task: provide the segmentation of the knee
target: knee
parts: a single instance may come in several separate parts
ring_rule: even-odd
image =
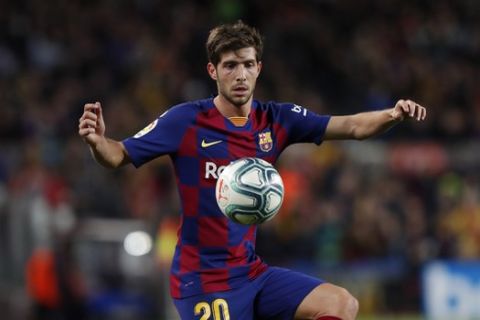
[[[345,289],[340,287],[335,286],[333,290],[331,290],[330,295],[326,309],[321,312],[317,314],[315,319],[319,318],[324,315],[333,316],[343,320],[352,320],[356,319],[359,307],[358,300]]]
[[[298,308],[294,319],[320,319],[323,317],[334,317],[343,320],[352,320],[356,319],[359,307],[358,301],[344,288],[329,283],[325,283],[315,288],[303,301]]]
[[[337,292],[334,298],[335,304],[334,302],[332,306],[334,310],[334,313],[338,315],[341,319],[346,320],[351,320],[356,319],[357,314],[359,309],[359,305],[358,300],[345,289],[343,288],[338,288]]]
[[[351,318],[349,319],[355,319],[357,315],[359,308],[359,303],[357,299],[346,290],[345,290],[347,295],[348,295],[345,299],[345,303],[347,315]]]

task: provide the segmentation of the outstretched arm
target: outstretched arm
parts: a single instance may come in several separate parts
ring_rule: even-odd
[[[123,143],[105,137],[105,125],[101,106],[99,102],[94,103],[87,103],[84,107],[84,112],[79,121],[79,134],[89,146],[93,157],[100,164],[106,167],[113,168],[117,168],[130,162],[129,158]]]
[[[378,111],[366,112],[344,116],[332,116],[325,131],[324,140],[345,139],[355,139],[362,140],[384,132],[405,119],[410,118],[419,121],[423,121],[426,117],[426,109],[413,101],[409,100],[399,100],[393,108]]]

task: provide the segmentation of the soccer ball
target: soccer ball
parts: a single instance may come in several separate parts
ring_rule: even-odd
[[[252,224],[259,224],[271,219],[276,215],[282,205],[284,194],[284,188],[282,179],[277,170],[269,163],[261,159],[249,157],[237,160],[229,164],[220,174],[216,184],[216,199],[219,207],[226,216],[237,223],[249,225]]]

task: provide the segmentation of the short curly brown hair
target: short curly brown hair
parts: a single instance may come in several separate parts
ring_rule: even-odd
[[[216,66],[219,62],[222,54],[229,51],[235,51],[244,48],[253,47],[256,51],[256,58],[257,62],[260,61],[263,53],[263,39],[258,30],[246,24],[240,20],[233,24],[225,24],[217,26],[210,31],[206,44],[207,56],[209,61]]]

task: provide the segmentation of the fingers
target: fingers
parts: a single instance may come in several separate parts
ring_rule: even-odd
[[[83,137],[87,136],[92,133],[95,133],[95,129],[93,128],[79,128],[79,135]]]
[[[395,107],[396,109],[400,109],[403,114],[408,117],[416,120],[419,121],[425,120],[426,116],[426,108],[415,102],[411,100],[399,100],[396,105]]]
[[[86,119],[90,119],[96,121],[97,119],[96,109],[95,104],[85,104],[84,108],[84,112],[81,118],[80,117],[80,121]]]
[[[95,102],[97,103],[89,103],[85,104],[84,109],[84,113],[82,117],[86,116],[87,117],[94,119],[96,121],[101,114],[101,106],[99,102]]]
[[[82,115],[79,120],[79,136],[86,136],[91,133],[95,133],[101,117],[101,106],[99,102],[94,103],[88,103],[84,105],[84,111]]]
[[[418,116],[417,117],[417,121],[421,121],[422,119],[422,121],[426,119],[427,112],[425,107],[422,106],[417,104],[417,105],[419,108]]]
[[[83,137],[88,135],[91,133],[95,133],[96,131],[96,122],[92,120],[88,119],[84,119],[80,118],[79,123],[79,135]]]

